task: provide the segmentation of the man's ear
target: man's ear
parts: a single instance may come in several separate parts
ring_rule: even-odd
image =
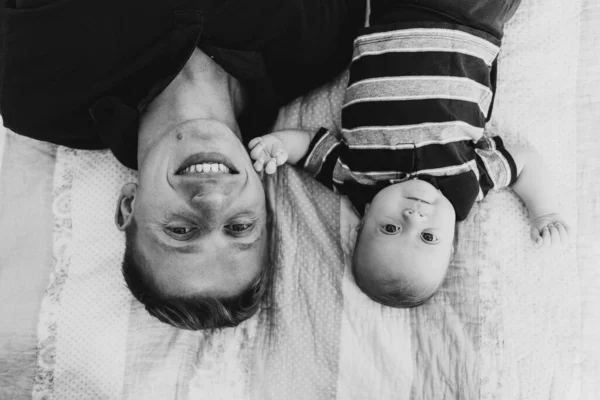
[[[137,184],[130,182],[122,187],[120,196],[117,203],[117,207],[115,217],[115,221],[116,225],[119,230],[124,231],[131,223],[133,219],[133,213],[135,202],[135,197],[137,189]]]

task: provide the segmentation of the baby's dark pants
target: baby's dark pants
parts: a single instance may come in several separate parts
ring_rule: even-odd
[[[370,22],[371,26],[399,22],[429,21],[457,23],[487,32],[499,39],[503,36],[504,24],[513,16],[522,0],[371,0],[371,7]]]

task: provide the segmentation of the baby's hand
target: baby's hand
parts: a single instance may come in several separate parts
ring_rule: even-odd
[[[248,145],[251,158],[255,160],[254,167],[258,173],[264,169],[267,174],[272,174],[276,172],[277,166],[283,165],[286,161],[288,157],[288,153],[280,139],[276,136],[272,134],[268,134],[261,137],[258,137],[250,141]]]
[[[561,246],[564,247],[568,244],[570,232],[570,227],[561,215],[556,213],[550,213],[538,217],[533,220],[531,225],[530,235],[537,248],[557,247]]]

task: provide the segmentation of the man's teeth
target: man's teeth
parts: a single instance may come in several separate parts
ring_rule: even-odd
[[[219,163],[204,163],[200,164],[193,165],[183,170],[181,174],[192,173],[215,173],[219,172],[228,173],[230,172],[229,168],[223,164]]]

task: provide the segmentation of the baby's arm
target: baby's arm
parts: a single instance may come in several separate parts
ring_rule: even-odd
[[[298,129],[289,129],[274,132],[254,139],[249,142],[250,156],[255,161],[254,166],[257,171],[264,169],[266,173],[271,174],[275,172],[277,167],[281,165],[287,161],[290,164],[294,165],[306,155],[315,132]]]
[[[517,180],[511,187],[524,202],[528,209],[532,225],[530,234],[533,241],[539,246],[547,247],[567,243],[571,229],[561,214],[556,199],[556,192],[554,183],[541,156],[533,151],[521,148],[506,148],[515,161],[517,172]]]

